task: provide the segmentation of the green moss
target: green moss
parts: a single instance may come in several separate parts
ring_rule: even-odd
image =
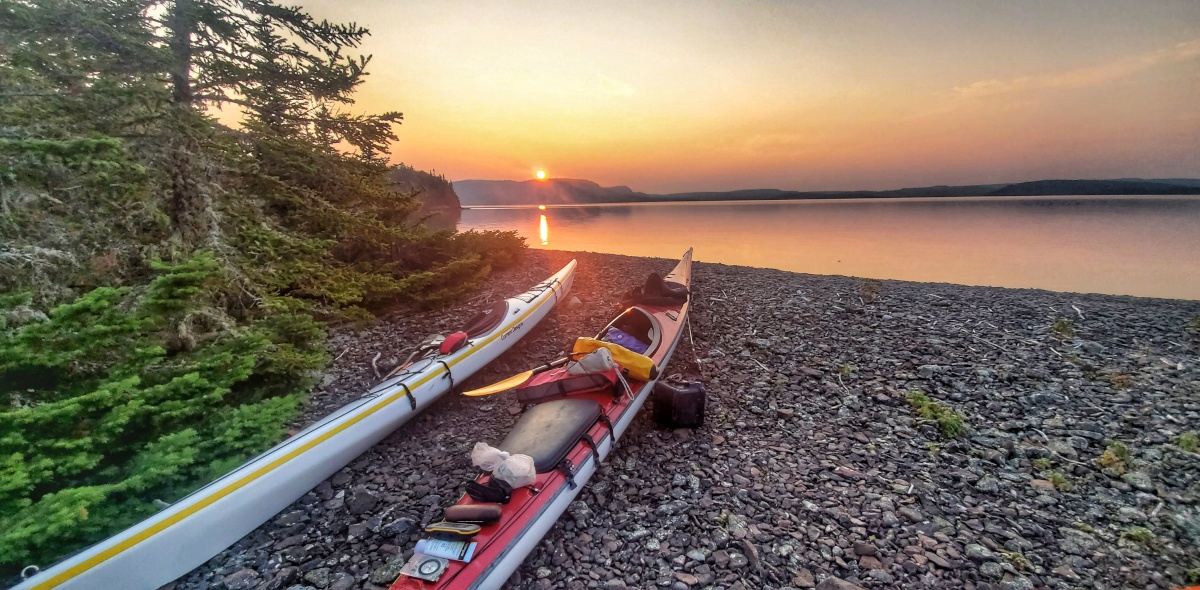
[[[1054,486],[1056,490],[1063,491],[1068,491],[1074,488],[1074,484],[1065,476],[1059,472],[1054,472],[1047,475],[1047,480]]]
[[[1172,438],[1171,442],[1182,450],[1189,452],[1196,452],[1198,447],[1200,447],[1200,435],[1195,431],[1189,431]]]
[[[1133,464],[1132,454],[1128,447],[1119,441],[1109,441],[1107,448],[1100,457],[1096,460],[1096,464],[1102,468],[1108,468],[1119,474],[1124,474]]]
[[[1029,560],[1021,552],[1001,552],[1001,556],[1005,558],[1013,567],[1019,570],[1030,570],[1032,566]]]
[[[1034,459],[1032,463],[1035,469],[1043,471],[1052,468],[1053,464],[1049,458],[1041,457]]]
[[[965,421],[962,415],[955,412],[945,405],[930,398],[923,392],[919,390],[913,390],[906,395],[906,399],[917,415],[921,418],[935,422],[943,436],[950,438],[958,438],[964,435],[966,431]]]
[[[1050,328],[1050,332],[1060,338],[1071,338],[1075,336],[1075,328],[1071,320],[1063,318],[1059,318],[1054,321]]]
[[[1154,539],[1154,535],[1152,531],[1146,528],[1137,526],[1131,526],[1120,533],[1121,538],[1126,539],[1145,545],[1150,545]]]
[[[1095,529],[1091,526],[1081,521],[1077,521],[1071,524],[1071,527],[1086,533],[1092,534],[1096,533]]]

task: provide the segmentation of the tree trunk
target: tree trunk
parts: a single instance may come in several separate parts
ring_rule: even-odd
[[[185,245],[194,245],[202,232],[202,204],[194,168],[198,143],[190,134],[190,121],[194,109],[190,72],[192,64],[192,36],[195,26],[195,14],[193,0],[176,0],[170,20],[171,36],[170,46],[174,60],[171,68],[172,96],[174,104],[176,124],[170,143],[167,163],[171,181],[171,195],[168,210],[174,232]]]
[[[170,47],[174,58],[171,71],[171,77],[173,88],[172,96],[176,105],[191,107],[193,99],[193,94],[191,85],[190,72],[192,64],[192,49],[191,36],[195,27],[195,13],[193,0],[175,0],[170,22],[171,32],[171,40]]]

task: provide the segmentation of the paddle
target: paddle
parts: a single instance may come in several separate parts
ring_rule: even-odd
[[[485,396],[509,390],[514,388],[526,382],[529,378],[538,373],[563,365],[568,361],[570,357],[562,357],[544,365],[531,369],[485,387],[463,392],[463,395],[475,397],[480,396]]]

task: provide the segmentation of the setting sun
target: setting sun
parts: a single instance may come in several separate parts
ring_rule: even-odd
[[[540,170],[540,169],[536,171],[536,178],[539,180],[543,180],[546,178],[546,174],[545,170]]]

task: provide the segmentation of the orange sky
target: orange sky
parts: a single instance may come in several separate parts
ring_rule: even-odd
[[[1200,177],[1200,2],[1193,0],[984,2],[961,0],[797,2],[482,2],[451,0],[318,0],[301,3],[315,17],[367,26],[373,32],[363,50],[375,55],[355,109],[365,111],[400,110],[406,115],[392,159],[460,179],[530,179],[540,167],[554,177],[582,178],[653,193],[748,188],[817,189],[880,189],[939,184],[1008,182],[1049,178]]]

